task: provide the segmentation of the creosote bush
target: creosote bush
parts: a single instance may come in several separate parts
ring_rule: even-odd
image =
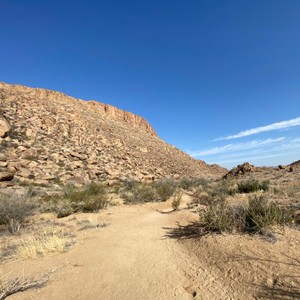
[[[155,188],[157,193],[158,194],[161,201],[165,201],[167,200],[174,195],[175,191],[176,191],[177,185],[173,180],[161,180],[157,182],[154,185]]]
[[[64,189],[64,195],[62,196],[55,195],[49,196],[44,198],[44,211],[55,211],[58,217],[65,217],[75,212],[81,211],[84,212],[95,212],[108,206],[109,202],[107,194],[107,188],[105,185],[99,184],[93,182],[88,185],[84,187],[80,188],[76,188],[73,186],[66,186]]]
[[[263,234],[271,225],[287,225],[293,223],[294,219],[294,210],[285,208],[274,202],[269,201],[264,195],[256,195],[250,197],[248,205],[242,206],[231,206],[227,204],[224,198],[216,198],[212,197],[207,203],[207,207],[203,210],[199,210],[199,214],[203,223],[203,228],[208,232],[231,232],[235,231],[244,232],[255,232]]]
[[[139,203],[161,201],[165,201],[172,197],[176,191],[177,185],[173,180],[169,180],[161,180],[156,182],[146,183],[142,183],[135,181],[125,181],[122,188],[120,188],[120,194],[123,199],[125,204],[134,204]]]
[[[194,179],[187,178],[183,178],[179,181],[178,186],[185,190],[190,191],[196,188],[202,186],[200,187],[206,188],[208,185],[208,183],[206,179],[202,178],[192,178]]]
[[[37,206],[33,201],[28,195],[19,195],[15,194],[11,195],[7,195],[3,194],[4,195],[0,195],[0,225],[5,225],[12,234],[18,233],[26,221],[28,217],[33,215]]]
[[[238,183],[238,192],[241,193],[249,193],[256,192],[261,190],[265,192],[269,190],[270,183],[271,182],[267,180],[260,182],[257,180],[248,180],[246,181],[242,181]]]
[[[136,183],[134,186],[126,188],[121,192],[121,196],[124,200],[125,205],[126,204],[134,204],[138,203],[151,202],[158,201],[159,199],[159,194],[158,194],[156,189],[154,188],[152,184],[140,183]]]

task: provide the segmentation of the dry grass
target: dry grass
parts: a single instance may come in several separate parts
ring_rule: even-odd
[[[29,237],[21,241],[20,243],[13,252],[12,256],[16,259],[26,260],[27,259],[31,259],[51,253],[60,253],[64,252],[67,245],[68,241],[65,237],[56,235],[47,235],[43,236],[35,236]]]
[[[62,253],[66,251],[74,242],[74,238],[69,235],[65,235],[62,231],[57,231],[48,229],[44,229],[43,231],[20,238],[18,241],[14,241],[13,245],[9,245],[2,254],[2,259],[6,260],[10,259],[15,260],[22,260],[33,259],[41,256],[45,256],[49,254]]]

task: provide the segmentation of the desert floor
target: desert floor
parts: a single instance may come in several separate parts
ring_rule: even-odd
[[[187,209],[188,195],[184,195],[180,210],[168,213],[171,209],[170,202],[128,206],[120,205],[111,207],[96,214],[76,214],[59,220],[49,214],[39,216],[40,220],[54,224],[59,230],[76,231],[76,243],[64,253],[27,260],[9,260],[1,263],[0,278],[19,276],[38,278],[47,272],[52,274],[44,286],[17,293],[6,299],[88,299],[123,300],[143,299],[206,299],[300,299],[300,231],[292,228],[276,229],[274,236],[268,237],[234,234],[199,236],[197,228],[191,224],[199,218],[194,209]],[[86,223],[95,225],[80,231],[78,224]]]

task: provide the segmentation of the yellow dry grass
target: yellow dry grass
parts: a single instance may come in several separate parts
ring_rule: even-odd
[[[54,233],[52,234],[47,233],[42,235],[34,236],[30,236],[20,241],[13,252],[12,257],[16,259],[20,259],[23,260],[35,258],[39,256],[43,256],[50,253],[60,253],[64,252],[68,241],[63,235]]]

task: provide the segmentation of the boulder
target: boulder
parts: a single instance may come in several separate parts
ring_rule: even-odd
[[[14,176],[14,174],[6,172],[1,172],[0,175],[0,182],[7,181],[9,181],[13,180]]]
[[[7,137],[8,133],[10,129],[11,128],[9,124],[5,118],[1,117],[0,120],[0,137],[3,138]]]

